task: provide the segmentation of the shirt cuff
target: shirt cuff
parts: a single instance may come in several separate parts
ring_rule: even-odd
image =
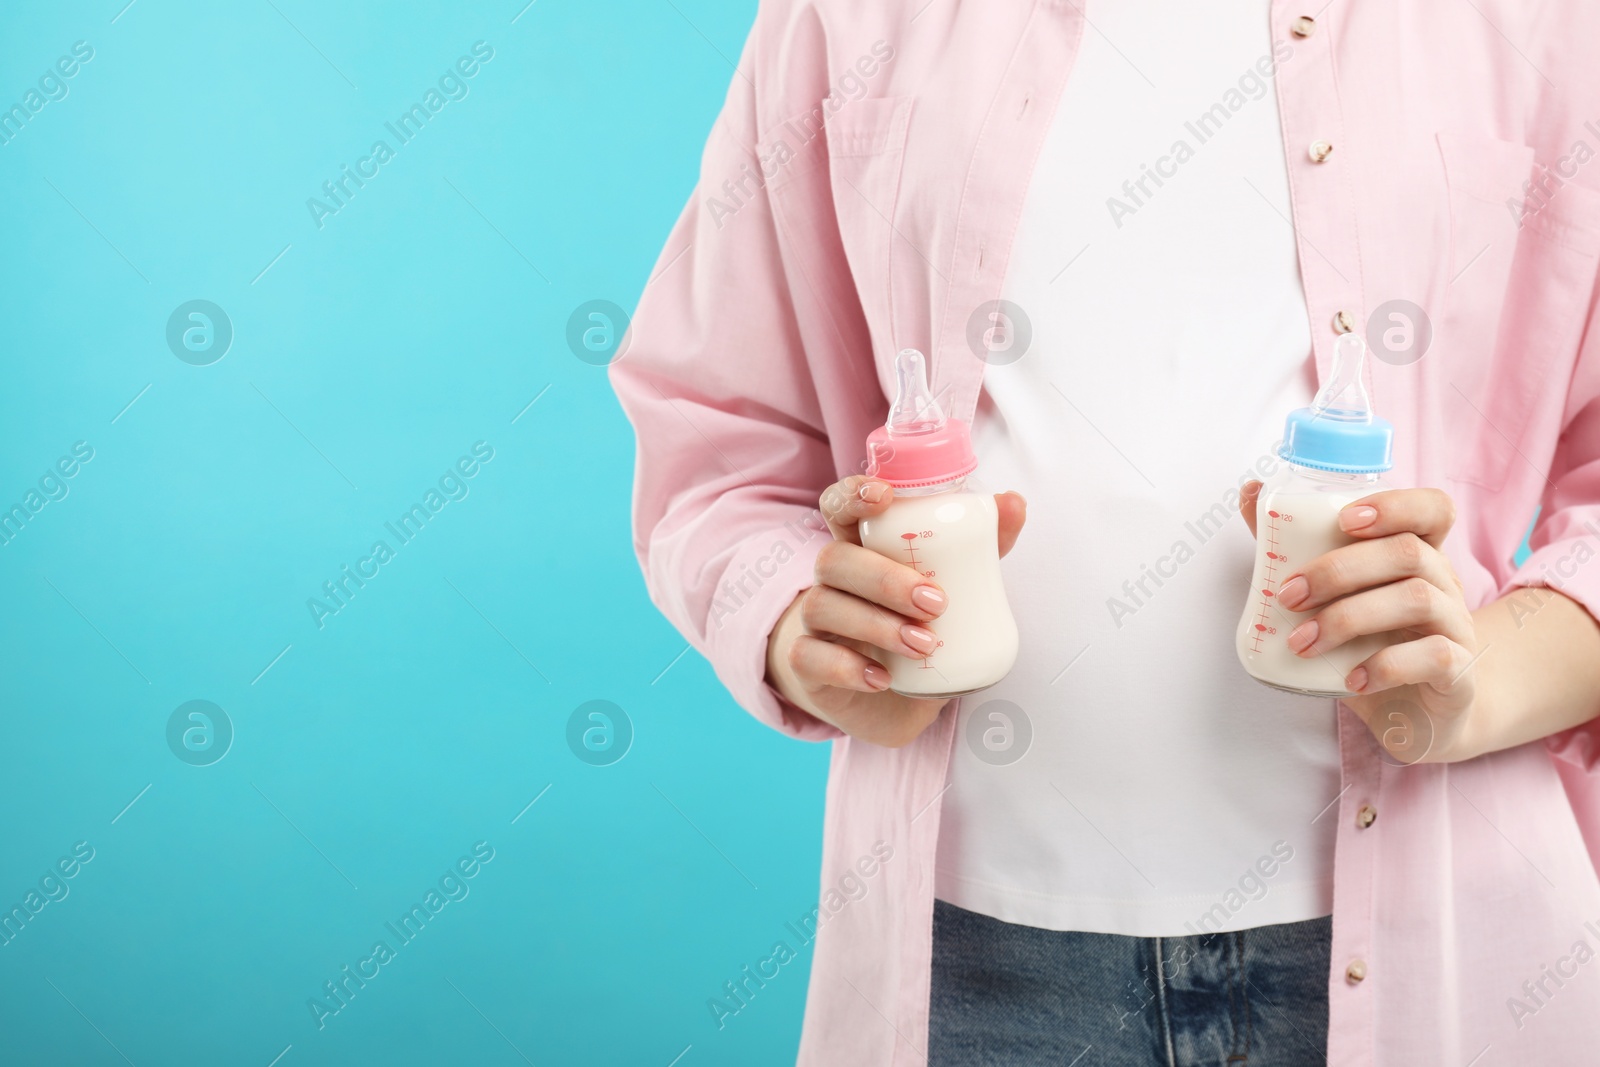
[[[1563,514],[1551,517],[1561,535],[1542,545],[1514,573],[1501,595],[1517,588],[1544,587],[1555,590],[1577,602],[1600,621],[1600,547],[1600,506],[1572,509],[1576,514]],[[1590,774],[1600,774],[1600,717],[1548,737],[1545,742],[1552,754],[1582,768]]]
[[[781,616],[801,591],[815,584],[814,571],[817,554],[833,538],[827,529],[810,525],[802,512],[789,523],[748,539],[726,567],[713,598],[706,625],[709,662],[734,699],[760,721],[788,735],[804,740],[822,741],[844,736],[841,731],[788,701],[766,682],[767,647],[770,633]]]

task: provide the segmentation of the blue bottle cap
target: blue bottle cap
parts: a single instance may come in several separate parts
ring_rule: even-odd
[[[1294,410],[1287,416],[1280,457],[1299,466],[1341,473],[1378,473],[1392,469],[1393,425],[1373,414],[1362,376],[1366,345],[1358,332],[1344,334],[1336,345],[1329,380],[1309,407]]]

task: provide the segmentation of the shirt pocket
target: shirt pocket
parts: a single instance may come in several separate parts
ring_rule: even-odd
[[[876,350],[884,353],[890,348],[892,246],[913,97],[901,96],[862,99],[845,103],[825,124],[830,183],[841,240]]]
[[[1600,254],[1600,193],[1568,181],[1549,196],[1532,199],[1523,187],[1531,180],[1549,182],[1545,168],[1536,167],[1534,148],[1479,135],[1442,133],[1438,135],[1449,195],[1450,251],[1440,342],[1443,347],[1443,404],[1453,426],[1472,429],[1459,435],[1460,447],[1451,450],[1446,471],[1450,478],[1498,491],[1515,463],[1528,463],[1524,441],[1534,413],[1542,408],[1558,417],[1565,400],[1551,397],[1551,390],[1564,390],[1580,345]]]

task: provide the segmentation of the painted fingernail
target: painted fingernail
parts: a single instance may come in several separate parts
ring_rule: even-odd
[[[865,503],[878,503],[884,498],[887,487],[883,482],[869,481],[861,484],[858,490],[858,495]]]
[[[1308,582],[1302,576],[1296,576],[1285,582],[1278,592],[1277,598],[1280,605],[1286,609],[1293,610],[1307,599],[1309,592]]]
[[[936,646],[936,637],[931,631],[912,625],[903,625],[900,630],[902,638],[907,645],[914,650],[925,655],[932,652]]]
[[[886,690],[890,684],[890,676],[888,671],[876,664],[870,664],[864,670],[864,679],[871,688],[878,691]]]
[[[1287,643],[1290,649],[1298,654],[1304,653],[1315,641],[1318,635],[1319,626],[1315,618],[1299,624],[1287,637]]]
[[[1368,683],[1368,671],[1363,667],[1358,667],[1346,677],[1346,687],[1353,692],[1362,692]]]
[[[912,602],[921,610],[931,615],[937,615],[943,612],[947,605],[947,599],[944,594],[934,587],[926,585],[919,585],[911,595]]]
[[[1374,507],[1363,505],[1343,509],[1339,514],[1339,526],[1346,531],[1355,531],[1371,525],[1377,517],[1377,511]]]

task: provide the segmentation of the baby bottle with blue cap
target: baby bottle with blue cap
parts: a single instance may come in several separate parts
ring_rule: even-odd
[[[1302,656],[1289,649],[1287,635],[1314,612],[1291,612],[1277,603],[1277,591],[1316,557],[1354,542],[1338,525],[1338,512],[1353,502],[1390,488],[1381,475],[1392,467],[1393,426],[1373,414],[1362,376],[1366,345],[1358,333],[1343,334],[1335,348],[1330,377],[1311,405],[1289,413],[1278,455],[1285,462],[1262,487],[1257,503],[1256,552],[1250,591],[1236,634],[1237,654],[1246,671],[1258,681],[1282,690],[1308,696],[1342,698],[1354,695],[1344,683],[1351,670],[1400,637],[1396,632],[1361,636],[1327,652]]]

